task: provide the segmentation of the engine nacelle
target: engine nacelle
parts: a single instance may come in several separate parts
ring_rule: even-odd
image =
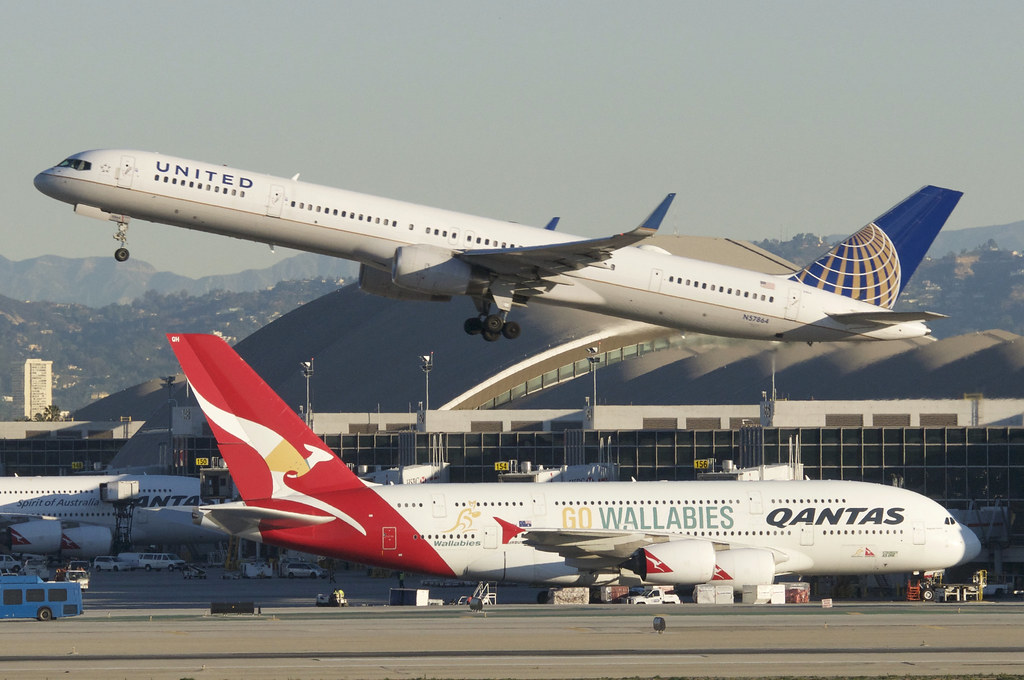
[[[109,554],[112,542],[112,535],[110,530],[106,527],[91,525],[84,525],[75,527],[65,527],[62,532],[61,555],[68,557],[91,558],[96,556]]]
[[[712,543],[703,540],[682,539],[638,549],[629,560],[629,567],[642,578],[645,583],[670,585],[681,584],[695,584],[707,582],[712,578],[715,568],[715,552]]]
[[[61,545],[62,525],[60,520],[52,519],[35,519],[10,525],[3,531],[3,539],[6,546],[14,553],[27,553],[46,554],[55,553],[59,550]]]
[[[719,585],[731,585],[735,592],[741,592],[744,585],[767,585],[773,583],[776,573],[776,565],[773,553],[768,550],[753,548],[736,548],[717,552],[715,573],[710,582]]]
[[[359,288],[367,293],[391,299],[419,301],[427,301],[446,302],[452,299],[450,295],[436,295],[418,292],[397,286],[392,281],[390,273],[369,267],[365,265],[360,265],[359,276]]]
[[[481,293],[487,283],[483,278],[475,275],[471,265],[452,256],[452,250],[426,245],[412,245],[397,248],[392,263],[392,280],[395,285],[424,294],[449,296]]]

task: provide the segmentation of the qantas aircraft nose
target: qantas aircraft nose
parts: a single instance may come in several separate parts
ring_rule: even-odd
[[[981,553],[981,543],[975,532],[966,526],[960,524],[959,527],[964,546],[963,553],[960,563],[966,563],[971,561]]]

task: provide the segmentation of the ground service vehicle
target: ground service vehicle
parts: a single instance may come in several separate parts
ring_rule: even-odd
[[[677,594],[667,591],[665,588],[659,587],[646,588],[640,595],[631,596],[626,600],[630,604],[679,604],[680,600]]]
[[[70,582],[48,583],[36,576],[0,576],[0,618],[34,618],[43,621],[58,617],[79,615],[83,612],[81,589],[78,583]]]

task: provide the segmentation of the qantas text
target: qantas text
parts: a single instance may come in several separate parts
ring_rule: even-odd
[[[819,508],[808,507],[797,511],[791,508],[783,507],[775,509],[768,513],[766,520],[771,526],[782,527],[800,524],[811,525],[864,525],[869,524],[884,525],[894,525],[903,523],[905,509],[900,507],[888,508],[867,508],[863,507],[845,508]]]

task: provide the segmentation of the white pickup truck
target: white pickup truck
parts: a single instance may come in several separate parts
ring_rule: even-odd
[[[664,588],[656,586],[645,589],[641,594],[629,596],[627,600],[628,604],[680,604],[680,599],[675,593],[669,592]]]

